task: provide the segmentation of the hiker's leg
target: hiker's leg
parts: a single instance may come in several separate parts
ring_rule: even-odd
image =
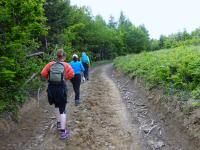
[[[60,115],[59,108],[57,106],[55,109],[55,113],[57,121],[58,122],[60,122]]]
[[[76,73],[74,77],[74,82],[73,86],[75,94],[75,96],[74,100],[78,99],[77,98],[77,83],[78,75]]]
[[[87,75],[88,67],[87,63],[83,63],[83,66],[85,70],[84,71],[84,76],[87,80]]]
[[[66,112],[65,108],[66,104],[62,105],[60,105],[59,108],[60,115],[61,123],[61,130],[65,129],[66,127]]]
[[[87,73],[87,80],[89,80],[89,66],[88,64]]]
[[[75,93],[75,84],[76,80],[74,76],[71,80],[71,82],[73,86],[74,91]]]
[[[60,106],[59,108],[60,112],[61,126],[61,130],[65,130],[66,128],[66,116],[65,107],[64,106]]]
[[[60,122],[60,115],[58,101],[59,97],[57,96],[59,95],[57,87],[53,85],[49,84],[48,87],[48,97],[51,97],[51,102],[49,99],[49,104],[50,102],[54,103],[55,107],[55,108],[54,112],[56,117],[57,123],[57,129],[60,129],[60,125],[61,127]]]
[[[88,73],[89,69],[89,65],[87,63],[85,68],[87,69],[85,69],[86,73],[85,72],[86,76],[87,81],[89,77],[89,71]]]
[[[74,76],[71,80],[72,86],[73,84],[73,89],[76,96],[76,76]]]
[[[81,79],[81,74],[79,74],[77,81],[78,79],[77,83],[78,81],[77,85],[78,91],[78,96],[80,100],[80,91]]]
[[[63,86],[60,90],[60,98],[59,109],[61,121],[61,128],[60,132],[61,130],[60,137],[61,139],[65,139],[65,138],[69,137],[69,132],[66,127],[66,118],[67,120],[66,112],[67,96],[67,87],[68,86],[64,85]]]
[[[65,111],[66,107],[66,104],[62,104],[62,106],[61,104],[59,108],[61,119],[61,128],[60,132],[61,130],[60,137],[62,139],[64,139],[69,137],[69,132],[66,127],[66,121],[67,123],[66,118],[67,120],[66,109]]]
[[[61,126],[61,117],[59,109],[59,104],[55,103],[55,112],[57,123],[56,125],[58,130],[60,130]]]
[[[90,67],[88,63],[87,75],[88,77],[88,81],[89,79],[89,72],[90,68],[89,70]]]
[[[75,96],[76,94],[75,98],[76,100],[80,98],[80,87],[81,79],[81,75],[80,74],[76,74],[75,88],[75,94],[76,92]]]
[[[75,99],[75,105],[79,105],[80,103],[80,86],[81,80],[81,76],[82,75],[78,74],[76,76],[76,82],[75,86],[76,90]]]

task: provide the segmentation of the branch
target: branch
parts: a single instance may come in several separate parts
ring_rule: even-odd
[[[39,73],[33,73],[30,79],[29,79],[23,84],[27,84],[28,83],[35,78],[38,74]]]
[[[45,53],[43,52],[36,52],[38,53],[34,53],[26,56],[26,57],[30,57],[42,55]]]

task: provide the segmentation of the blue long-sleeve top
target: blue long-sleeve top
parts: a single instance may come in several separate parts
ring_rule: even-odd
[[[75,74],[81,74],[81,72],[85,71],[85,70],[81,62],[77,61],[71,61],[70,64],[71,65],[73,69]]]

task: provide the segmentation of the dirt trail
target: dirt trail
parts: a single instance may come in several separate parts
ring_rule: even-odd
[[[72,136],[67,140],[60,140],[58,132],[55,127],[54,107],[48,105],[45,92],[41,94],[39,108],[37,104],[37,100],[32,100],[24,107],[23,114],[19,122],[18,127],[16,130],[5,136],[0,136],[0,146],[2,150],[113,150],[149,150],[153,149],[162,150],[190,150],[181,143],[175,143],[169,140],[171,136],[164,133],[165,126],[155,117],[157,116],[149,111],[142,98],[136,89],[129,89],[128,93],[126,88],[128,81],[120,80],[112,70],[112,65],[105,65],[94,68],[91,72],[90,80],[87,82],[81,85],[81,105],[75,108],[73,99],[74,95],[72,91],[69,91],[67,111],[68,115],[68,126]],[[149,114],[148,119],[154,119],[154,122],[150,121],[149,124],[147,119],[144,119],[146,114]],[[158,131],[163,134],[159,136],[153,132]],[[191,147],[191,150],[198,150],[194,148]],[[131,92],[133,98],[129,97]],[[186,144],[190,144],[186,139]],[[140,122],[146,123],[145,125]],[[144,112],[140,110],[146,110]],[[138,115],[143,117],[138,117]]]
[[[82,104],[78,107],[74,107],[73,92],[70,92],[68,99],[69,103],[67,107],[68,111],[68,126],[71,132],[71,136],[70,139],[62,141],[59,139],[59,135],[55,128],[55,118],[53,112],[53,108],[48,105],[45,92],[42,94],[40,102],[40,107],[37,107],[36,100],[32,100],[25,108],[27,109],[20,120],[18,127],[15,131],[8,135],[0,138],[1,149],[10,150],[16,149],[17,150],[26,150],[30,149],[39,150],[60,150],[64,149],[73,150],[92,150],[121,149],[125,150],[132,149],[141,149],[137,132],[130,126],[125,107],[120,98],[120,94],[114,83],[110,80],[106,74],[106,71],[110,65],[105,67],[98,67],[92,70],[90,80],[82,85],[81,90],[81,94]]]

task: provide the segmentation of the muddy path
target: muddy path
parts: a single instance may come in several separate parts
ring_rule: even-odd
[[[72,91],[69,90],[67,110],[68,117],[67,124],[71,134],[70,138],[66,140],[59,140],[59,134],[55,127],[54,107],[48,105],[45,92],[40,94],[39,106],[37,100],[33,99],[26,104],[22,112],[21,118],[16,129],[9,134],[0,136],[0,149],[5,150],[85,150],[154,150],[195,150],[199,149],[191,142],[191,139],[186,137],[174,127],[175,134],[167,132],[169,125],[165,124],[151,109],[151,106],[146,102],[146,98],[141,91],[139,87],[134,86],[131,81],[117,74],[113,69],[112,65],[104,65],[94,68],[91,72],[90,80],[88,82],[81,84],[81,105],[75,108],[73,99],[74,95]]]

